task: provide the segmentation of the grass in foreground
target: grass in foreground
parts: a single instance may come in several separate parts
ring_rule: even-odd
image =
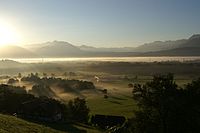
[[[4,115],[0,114],[0,133],[25,133],[29,132],[34,133],[65,133],[57,130],[55,130],[53,129],[45,126],[36,124],[34,123],[28,122],[24,120],[17,118],[13,116]]]
[[[94,128],[89,126],[77,124],[70,125],[58,124],[53,123],[49,124],[45,124],[37,123],[29,122],[25,120],[12,116],[0,114],[0,133],[101,133],[101,131],[97,130]],[[46,125],[48,126],[45,126]]]

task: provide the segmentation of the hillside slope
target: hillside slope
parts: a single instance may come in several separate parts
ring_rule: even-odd
[[[32,132],[37,133],[65,133],[57,130],[51,129],[51,128],[40,125],[34,123],[28,122],[24,120],[17,118],[13,116],[4,115],[0,114],[0,133],[29,133],[27,132],[32,133]]]
[[[0,58],[26,58],[33,57],[37,57],[37,55],[26,49],[19,46],[12,45],[9,45],[5,46],[0,46]]]
[[[183,40],[169,41],[156,41],[151,43],[147,43],[139,46],[134,49],[135,52],[153,52],[157,51],[168,50],[178,48],[184,43],[187,42],[187,39],[181,39]]]
[[[188,40],[183,43],[179,45],[179,47],[173,49],[167,50],[158,51],[154,52],[148,52],[143,54],[143,55],[148,56],[200,56],[200,35],[198,34],[191,36]]]
[[[200,56],[200,48],[192,47],[187,47],[183,48],[178,48],[170,50],[167,50],[155,52],[144,53],[143,56]]]
[[[184,47],[182,48],[178,48],[170,50],[159,51],[155,52],[150,52],[141,54],[141,56],[200,56],[200,48],[192,47]]]

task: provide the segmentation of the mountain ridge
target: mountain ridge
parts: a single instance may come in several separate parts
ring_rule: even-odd
[[[41,58],[52,57],[107,57],[105,56],[112,57],[123,57],[128,56],[126,57],[133,56],[150,56],[148,55],[155,56],[163,55],[167,56],[169,55],[186,56],[193,55],[191,56],[200,55],[200,34],[195,34],[193,35],[187,39],[183,39],[172,41],[156,41],[151,43],[147,43],[139,46],[137,47],[127,47],[115,48],[117,47],[109,48],[103,48],[105,47],[98,48],[86,45],[78,46],[72,44],[64,41],[55,41],[42,43],[38,44],[34,44],[30,47],[31,46],[24,48],[17,46],[8,46],[0,47],[0,57],[7,58],[30,58],[37,57]]]

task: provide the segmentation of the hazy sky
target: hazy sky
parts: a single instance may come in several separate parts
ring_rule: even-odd
[[[186,38],[195,33],[200,33],[200,0],[0,0],[0,18],[13,25],[22,38],[21,43],[33,43],[50,41],[55,40],[61,40],[71,42],[72,44],[79,45],[102,46],[111,47],[135,46],[142,43],[160,40],[179,39]]]

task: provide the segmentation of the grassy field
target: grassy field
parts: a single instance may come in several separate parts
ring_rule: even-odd
[[[12,116],[0,114],[0,133],[87,133],[100,133],[102,132],[92,127],[81,124],[74,124],[72,125],[62,124],[48,123],[50,124],[44,123],[37,123],[29,122],[19,118]]]
[[[138,79],[136,80],[130,80],[118,78],[112,79],[111,77],[103,78],[103,75],[102,77],[102,81],[99,81],[101,82],[94,84],[98,87],[97,88],[103,89],[107,89],[108,91],[108,98],[104,98],[104,94],[100,93],[94,94],[93,96],[87,95],[89,96],[86,96],[88,104],[91,110],[91,114],[97,114],[116,115],[122,115],[128,118],[134,116],[134,110],[137,110],[137,107],[135,101],[133,100],[132,93],[133,88],[129,88],[128,85],[130,83],[138,83],[143,84],[147,82],[152,80],[153,77],[151,76],[138,76]],[[181,87],[186,84],[192,81],[191,80],[189,77],[182,77],[178,76],[180,77],[175,77],[175,80],[177,84]],[[120,77],[120,75],[117,76]]]
[[[29,122],[26,121],[12,116],[4,115],[0,114],[0,133],[29,133],[27,132],[32,133],[65,133],[45,126]]]
[[[92,96],[87,98],[88,106],[89,106],[91,110],[91,114],[97,114],[116,115],[122,115],[128,118],[132,117],[134,113],[132,112],[136,109],[136,105],[132,97],[132,88],[128,88],[128,82],[118,81],[103,81],[96,84],[97,88],[103,89],[107,89],[107,94],[108,98],[104,98],[104,94],[100,93],[92,97]]]

